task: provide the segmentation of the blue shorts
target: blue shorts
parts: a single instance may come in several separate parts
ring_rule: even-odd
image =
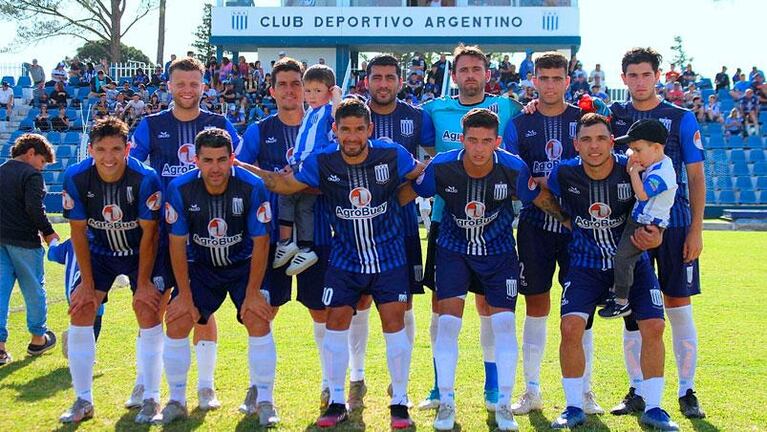
[[[176,286],[175,277],[173,273],[168,243],[160,242],[158,249],[153,272],[152,281],[159,291],[163,292]]]
[[[568,246],[572,235],[568,233],[554,233],[535,226],[525,220],[520,220],[516,235],[518,247],[520,264],[520,285],[519,292],[524,295],[531,295],[542,294],[550,291],[556,265],[559,265],[558,281],[563,287],[565,276],[568,272],[570,260]]]
[[[436,293],[438,300],[467,295],[470,282],[474,277],[483,287],[487,303],[494,307],[515,310],[518,291],[519,265],[515,251],[504,255],[472,256],[455,252],[438,246],[436,252]]]
[[[365,274],[345,271],[334,267],[329,267],[325,277],[325,285],[322,291],[322,302],[327,307],[336,307],[349,306],[355,309],[361,295],[370,294],[377,305],[393,302],[407,303],[409,296],[408,271],[406,267],[402,266],[391,270],[373,274]]]
[[[100,255],[91,252],[91,263],[95,290],[107,293],[104,298],[102,303],[108,302],[108,293],[119,275],[126,275],[129,279],[131,289],[134,294],[137,286],[137,275],[139,260],[138,255],[117,257]],[[78,276],[73,284],[72,293],[81,282],[81,275],[78,271]]]
[[[323,281],[328,264],[330,250],[330,246],[316,245],[312,248],[317,254],[319,258],[318,262],[297,276],[297,300],[306,307],[313,310],[322,310],[326,307],[322,302]],[[270,296],[270,304],[275,307],[282,306],[291,299],[292,283],[292,278],[284,273],[288,265],[275,269],[272,266],[276,244],[271,244],[264,285]]]
[[[421,241],[419,234],[414,236],[406,236],[405,241],[406,255],[408,272],[409,288],[410,295],[417,294],[424,294],[422,254]]]
[[[614,280],[613,269],[606,270],[577,267],[571,267],[566,277],[561,300],[561,316],[572,314],[581,314],[588,317],[593,314],[597,305],[602,304],[608,296]],[[638,321],[656,318],[664,319],[663,300],[658,283],[649,260],[642,259],[636,263],[634,275],[634,283],[630,290],[629,301],[632,311],[631,317]]]
[[[242,323],[240,316],[240,310],[246,295],[246,289],[250,272],[250,259],[224,267],[212,267],[199,263],[190,262],[188,266],[191,290],[194,304],[200,314],[199,324],[206,324],[210,316],[220,308],[228,293],[237,310],[237,320]],[[174,290],[173,296],[177,296],[178,290]]]
[[[436,286],[435,279],[436,250],[438,249],[436,241],[439,231],[440,222],[432,222],[428,235],[427,242],[427,250],[423,274],[422,284],[434,291]],[[484,295],[484,290],[483,286],[476,275],[472,274],[470,283],[467,291],[480,295]]]
[[[655,263],[658,273],[658,278],[662,292],[671,297],[689,297],[701,293],[700,284],[699,261],[697,259],[690,263],[684,263],[683,256],[684,244],[689,227],[669,227],[663,231],[663,241],[658,248],[648,251],[649,256]]]

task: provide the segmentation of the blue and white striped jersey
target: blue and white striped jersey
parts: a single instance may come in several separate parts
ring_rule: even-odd
[[[553,194],[561,198],[564,210],[570,215],[573,228],[572,240],[569,245],[570,265],[573,266],[605,270],[613,268],[613,259],[616,253],[625,224],[635,203],[635,199],[629,175],[626,171],[627,158],[623,155],[613,155],[615,163],[612,172],[603,180],[592,180],[585,172],[580,157],[561,162],[553,168],[548,181],[549,188]],[[641,259],[647,259],[647,255],[643,254]]]
[[[321,107],[315,108],[309,108],[305,114],[301,124],[295,146],[292,152],[288,154],[288,161],[291,166],[298,165],[307,159],[310,154],[320,151],[329,145],[334,139],[332,129],[332,125],[334,121],[332,114],[332,104],[329,103]]]
[[[138,220],[158,220],[163,197],[159,178],[154,170],[129,156],[125,172],[121,179],[113,183],[104,182],[99,176],[93,158],[88,158],[70,167],[65,171],[62,195],[63,216],[71,220],[82,220],[87,222],[90,253],[107,256],[129,256],[138,254],[142,232]]]
[[[418,146],[427,147],[434,147],[434,128],[430,116],[419,107],[415,107],[397,99],[395,110],[387,115],[378,114],[371,110],[371,116],[374,127],[373,134],[373,139],[380,139],[387,138],[404,147],[417,159],[418,155]],[[402,214],[405,232],[405,236],[418,236],[418,215],[415,203],[411,202],[402,208]]]
[[[254,164],[265,170],[279,171],[288,164],[287,158],[290,151],[294,148],[298,134],[299,126],[289,126],[282,122],[276,113],[260,121],[250,125],[244,133],[242,144],[237,155],[237,159],[250,164]],[[324,197],[320,194],[315,202],[314,213],[314,244],[319,245],[330,245],[332,235]],[[271,225],[270,241],[275,244],[279,239],[279,214],[278,195],[267,190],[273,215]]]
[[[235,128],[224,116],[206,111],[201,111],[198,117],[194,120],[185,122],[177,120],[170,109],[144,117],[139,124],[133,136],[133,147],[130,155],[141,161],[149,160],[149,164],[161,177],[164,191],[171,180],[195,168],[195,138],[198,133],[209,128],[220,128],[226,130],[232,137],[234,150],[240,146],[240,139]]]
[[[665,125],[668,130],[668,137],[664,147],[665,154],[671,158],[676,175],[678,187],[676,193],[674,205],[671,210],[669,227],[685,227],[691,224],[691,215],[686,183],[687,181],[685,165],[704,161],[705,153],[698,124],[694,114],[690,111],[664,101],[651,110],[645,111],[636,110],[630,101],[611,104],[613,133],[616,137],[625,135],[629,128],[635,121],[646,118],[655,118]],[[615,150],[625,153],[626,146]]]
[[[642,172],[641,176],[644,189],[648,199],[644,201],[638,199],[632,212],[632,219],[641,224],[650,224],[665,228],[668,226],[671,209],[674,203],[677,186],[675,173],[673,169],[672,162],[668,156],[664,156],[662,160],[652,165]]]
[[[515,245],[512,223],[515,217],[512,202],[513,197],[526,202],[531,202],[536,198],[540,191],[536,183],[532,181],[525,163],[519,157],[501,149],[495,151],[493,157],[493,170],[483,178],[473,178],[467,174],[463,164],[464,149],[457,149],[438,154],[414,184],[413,188],[420,196],[429,197],[436,195],[442,198],[445,203],[444,213],[436,241],[439,246],[461,254],[480,256],[505,254],[514,251]]]
[[[188,261],[200,263],[212,267],[222,267],[246,261],[251,258],[253,245],[252,238],[269,234],[269,224],[272,218],[270,205],[262,179],[240,167],[233,167],[225,192],[220,195],[212,195],[207,192],[199,170],[193,170],[172,181],[168,187],[165,214],[171,235],[188,236]]]
[[[325,196],[329,207],[334,235],[331,250],[330,265],[345,271],[367,274],[374,274],[394,269],[406,265],[406,259],[402,222],[396,191],[416,165],[416,161],[404,147],[387,140],[368,140],[368,158],[360,164],[350,165],[344,161],[339,145],[327,147],[321,152],[311,154],[294,176],[297,180],[311,187],[319,188]]]
[[[575,136],[576,127],[581,115],[581,111],[578,107],[568,104],[564,112],[556,116],[545,116],[538,111],[531,115],[520,115],[512,119],[505,131],[504,140],[509,151],[520,156],[528,166],[532,177],[548,177],[553,167],[561,161],[577,156],[573,143]],[[531,203],[525,203],[520,213],[520,219],[538,228],[555,233],[565,233],[564,229],[559,222],[539,209]]]

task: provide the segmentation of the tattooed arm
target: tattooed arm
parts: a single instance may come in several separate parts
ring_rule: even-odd
[[[539,194],[533,201],[534,204],[543,211],[558,221],[564,226],[571,230],[570,217],[564,212],[555,196],[548,190],[542,187]]]

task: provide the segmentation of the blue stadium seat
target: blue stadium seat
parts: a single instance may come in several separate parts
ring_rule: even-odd
[[[48,192],[51,193],[61,193],[63,189],[63,186],[60,181],[57,183],[48,185]]]
[[[757,135],[752,135],[748,137],[748,138],[746,146],[752,149],[760,149],[764,147],[764,145],[763,141],[761,137]],[[767,126],[762,126],[766,127],[767,129]]]
[[[700,81],[696,84],[699,89],[708,90],[709,90],[713,89],[713,87],[712,82],[710,78],[701,78]]]
[[[720,177],[716,177],[714,181],[716,189],[723,190],[732,190],[732,178],[728,176],[724,176]]]
[[[705,181],[706,189],[709,190],[714,189],[713,172],[711,171],[707,171],[705,177]]]
[[[77,132],[67,132],[62,142],[63,144],[72,145],[79,145],[80,143],[80,134]]]
[[[714,90],[709,88],[705,88],[707,89],[702,89],[701,94],[703,101],[707,102],[709,96],[715,94]]]
[[[63,168],[63,164],[61,163],[61,159],[57,158],[56,157],[56,162],[46,165],[45,169],[47,170],[54,171],[61,171]]]
[[[721,100],[721,111],[725,116],[729,114],[731,110],[735,107],[735,102],[730,99],[728,94],[728,99],[725,99]]]
[[[32,82],[29,76],[20,76],[17,81],[16,85],[23,87],[32,87]]]
[[[80,87],[77,92],[77,93],[76,97],[81,100],[85,100],[88,96],[90,91],[90,87]]]
[[[3,76],[1,80],[0,79],[1,82],[5,82],[9,84],[9,87],[14,87],[15,85],[15,78],[11,76]]]
[[[761,112],[760,110],[759,118],[759,122],[764,125],[767,124],[767,108],[766,110],[763,106]]]
[[[762,190],[759,195],[758,203],[763,204],[767,204],[767,190]]]
[[[765,155],[763,150],[759,149],[751,149],[749,153],[749,161],[751,162],[764,161],[765,159]]]
[[[0,108],[0,121],[5,121],[7,112],[8,111],[4,108]]]
[[[735,204],[736,202],[735,195],[734,191],[730,190],[724,190],[720,192],[719,192],[718,196],[718,200],[717,200],[719,204]]]
[[[51,144],[55,146],[56,145],[60,144],[61,140],[61,134],[58,132],[47,132],[46,137]]]
[[[19,125],[19,131],[29,131],[33,129],[34,129],[34,121],[33,119],[25,118],[26,119],[22,119]]]
[[[48,110],[49,118],[52,118],[58,116],[59,110],[58,108],[53,108]]]
[[[740,135],[733,135],[728,138],[727,142],[727,146],[730,148],[743,148],[745,144],[743,137]]]
[[[711,189],[707,188],[706,193],[706,203],[715,203],[716,199],[715,192]]]
[[[8,142],[9,144],[13,144],[18,137],[25,133],[24,131],[18,130],[13,132],[12,132],[10,137],[9,138]]]
[[[50,193],[45,196],[44,203],[46,207],[46,213],[62,213],[62,199],[60,193]]]
[[[77,93],[78,87],[73,85],[69,85],[65,87],[69,99],[75,98],[75,97]]]
[[[756,176],[767,176],[767,161],[758,161],[760,162],[755,162],[753,168],[753,175]]]
[[[717,93],[717,94],[719,101],[730,100],[731,100],[731,96],[728,89],[720,89]]]
[[[748,165],[744,160],[739,160],[741,161],[734,161],[733,163],[733,167],[732,171],[733,175],[738,176],[746,176],[750,175],[750,171]]]
[[[708,149],[726,148],[726,146],[723,135],[720,130],[716,135],[712,130],[711,136],[710,136],[706,145]]]
[[[12,146],[9,144],[4,145],[0,146],[0,156],[8,158],[9,156],[10,158],[11,150]]]
[[[761,177],[756,177],[756,189],[763,190],[767,190],[767,177],[763,176],[759,176]]]
[[[58,145],[56,148],[56,156],[58,157],[67,158],[75,156],[72,146],[66,145]]]
[[[20,86],[16,86],[12,88],[14,96],[14,98],[23,98],[23,88]]]
[[[753,190],[750,190],[746,191],[741,191],[739,194],[739,203],[742,204],[756,204],[757,200],[756,199],[756,195]]]
[[[727,155],[725,150],[721,149],[713,149],[715,150],[710,150],[710,159],[716,161],[726,161],[727,159]]]
[[[741,190],[751,190],[753,189],[752,178],[749,176],[739,176],[735,178],[735,185],[736,189]]]
[[[739,161],[746,161],[746,157],[745,152],[743,149],[732,149],[730,153],[730,160],[734,162]]]
[[[55,171],[44,170],[42,174],[43,174],[43,177],[46,184],[52,184],[57,183],[59,172]]]
[[[118,82],[118,87],[122,87],[123,86],[125,82],[127,82],[132,85],[132,81],[131,77],[121,77]]]

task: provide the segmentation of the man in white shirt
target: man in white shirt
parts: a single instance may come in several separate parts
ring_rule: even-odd
[[[6,121],[10,120],[10,114],[13,106],[14,98],[13,91],[5,80],[0,87],[0,108],[6,108]]]

